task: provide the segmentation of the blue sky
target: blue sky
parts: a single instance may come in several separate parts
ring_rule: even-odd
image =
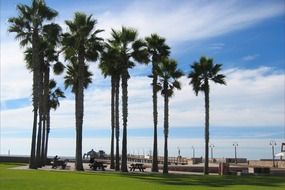
[[[211,142],[216,145],[217,157],[232,157],[232,142],[238,142],[241,156],[252,158],[265,158],[271,156],[269,141],[274,140],[278,142],[285,141],[285,52],[285,2],[281,0],[269,1],[183,1],[176,2],[164,0],[160,1],[95,1],[88,0],[82,1],[59,1],[51,0],[46,3],[58,11],[60,16],[54,21],[58,23],[66,30],[63,20],[71,20],[75,11],[82,11],[93,15],[98,21],[98,28],[106,30],[101,36],[108,39],[111,28],[119,29],[122,25],[137,28],[142,38],[155,32],[167,39],[167,43],[171,46],[171,56],[177,60],[181,69],[187,73],[190,69],[189,65],[204,55],[214,58],[215,62],[223,64],[223,71],[227,76],[228,86],[211,86]],[[18,3],[28,4],[30,1],[8,0],[1,0],[1,129],[1,139],[0,154],[6,154],[8,150],[15,154],[29,154],[32,121],[31,90],[32,76],[25,68],[21,49],[13,34],[7,32],[7,19],[17,14],[15,7]],[[170,102],[170,155],[176,155],[178,146],[182,148],[180,152],[186,156],[191,156],[191,146],[197,147],[197,154],[203,156],[203,145],[204,104],[202,95],[196,97],[188,83],[188,79],[184,76],[181,80],[182,88]],[[132,77],[129,82],[129,152],[140,152],[151,149],[152,144],[152,115],[150,79],[146,77],[150,71],[150,66],[137,65],[131,72]],[[109,150],[110,122],[109,110],[110,80],[103,77],[97,67],[97,63],[90,63],[90,67],[94,75],[92,85],[86,91],[83,150],[87,151],[94,147]],[[66,89],[67,98],[61,102],[61,106],[57,111],[52,113],[52,128],[49,154],[74,155],[74,98],[69,89]],[[162,154],[163,103],[160,96],[159,103],[159,124],[160,144],[159,148]],[[54,77],[62,85],[62,75]]]

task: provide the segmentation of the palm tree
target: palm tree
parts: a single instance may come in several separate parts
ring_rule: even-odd
[[[115,117],[117,114],[119,117],[119,113],[117,113],[118,109],[115,107],[120,105],[116,103],[116,94],[119,89],[117,90],[116,84],[118,84],[120,79],[120,72],[119,68],[120,64],[118,62],[119,54],[118,49],[110,44],[106,43],[105,46],[103,53],[102,51],[99,67],[101,69],[102,73],[105,77],[110,76],[111,76],[111,154],[110,152],[111,157],[111,161],[110,168],[113,169],[115,168],[114,157],[114,144],[115,128],[116,130],[116,170],[119,170],[119,123],[117,123],[117,119]]]
[[[177,64],[175,60],[171,59],[165,59],[161,62],[163,63],[159,65],[158,74],[159,78],[158,87],[161,91],[161,93],[164,98],[164,150],[164,159],[163,172],[164,174],[168,173],[168,144],[169,124],[169,98],[171,98],[174,94],[174,89],[176,89],[180,90],[181,88],[180,82],[177,80],[184,75],[183,74],[177,67]]]
[[[103,30],[95,30],[96,20],[92,19],[92,15],[88,16],[83,13],[76,12],[73,21],[64,21],[68,27],[69,31],[63,35],[63,39],[62,43],[64,52],[65,54],[65,58],[71,62],[74,70],[73,75],[75,76],[70,76],[67,72],[67,77],[73,77],[74,81],[69,81],[73,83],[66,83],[67,86],[72,86],[72,91],[75,95],[75,99],[76,133],[76,162],[75,164],[76,170],[83,170],[82,157],[82,128],[83,124],[84,104],[84,88],[87,88],[88,84],[91,83],[91,77],[89,81],[89,77],[92,75],[88,71],[88,66],[86,66],[86,61],[95,61],[98,59],[100,51],[102,50],[102,46],[101,41],[104,40],[95,36]]]
[[[120,56],[118,61],[121,65],[122,70],[121,77],[122,81],[121,86],[122,84],[122,102],[123,124],[123,130],[122,149],[122,153],[121,172],[128,172],[127,163],[127,130],[128,108],[128,80],[130,77],[128,69],[133,67],[134,63],[132,59],[138,62],[142,63],[147,63],[148,61],[146,45],[142,40],[138,40],[138,34],[136,30],[131,28],[122,27],[121,31],[116,31],[112,29],[112,39],[108,41],[113,44],[119,48],[119,52]]]
[[[49,144],[45,141],[48,141],[48,128],[49,128],[47,120],[49,119],[50,108],[49,104],[50,88],[49,82],[50,84],[50,66],[54,67],[53,68],[53,73],[57,75],[61,74],[64,70],[64,66],[58,59],[59,53],[60,52],[56,51],[56,47],[59,45],[61,34],[61,27],[57,24],[51,23],[51,24],[44,26],[43,31],[42,38],[44,46],[43,49],[44,58],[43,71],[43,99],[42,103],[43,111],[43,125],[42,123],[43,129],[42,139],[41,152],[41,158],[42,162],[41,165],[45,165],[47,156],[46,153],[47,153],[47,149],[46,145]]]
[[[152,80],[153,94],[152,96],[153,100],[153,113],[154,131],[153,150],[152,171],[153,172],[158,172],[158,166],[157,135],[157,119],[158,115],[157,108],[157,94],[158,90],[157,85],[157,77],[158,79],[157,73],[157,69],[163,58],[168,56],[170,52],[170,48],[169,46],[165,44],[165,39],[160,37],[156,34],[151,34],[151,36],[150,37],[146,37],[145,39],[147,43],[148,52],[152,62],[152,72],[151,76]]]
[[[56,89],[56,84],[55,80],[51,79],[49,82],[48,86],[49,88],[48,97],[48,108],[46,118],[46,129],[44,145],[44,156],[43,154],[44,159],[43,163],[46,163],[48,148],[48,142],[50,130],[50,113],[51,109],[56,110],[60,105],[59,98],[65,98],[65,96],[62,90],[58,87]]]
[[[222,65],[220,64],[215,64],[213,63],[213,59],[205,57],[201,57],[199,61],[200,62],[194,62],[192,66],[191,64],[192,71],[189,73],[188,78],[190,78],[190,83],[188,84],[192,85],[194,91],[197,96],[199,92],[200,91],[204,92],[205,98],[205,156],[204,171],[205,176],[209,173],[208,169],[209,151],[209,98],[210,88],[209,81],[213,81],[215,83],[226,85],[225,79],[225,75],[219,74],[221,70]]]
[[[43,28],[43,24],[45,21],[49,21],[53,19],[57,16],[57,12],[49,7],[45,4],[44,0],[33,0],[31,6],[20,4],[17,5],[17,9],[19,14],[18,17],[13,17],[8,20],[11,24],[10,29],[9,27],[9,32],[14,32],[17,34],[15,38],[20,40],[20,44],[22,47],[26,46],[31,45],[32,49],[32,54],[33,76],[33,110],[34,114],[33,125],[32,137],[31,148],[30,161],[29,168],[33,168],[33,169],[37,168],[36,151],[36,145],[37,123],[38,112],[39,100],[40,67],[39,46],[39,36]]]
[[[82,124],[83,122],[81,117],[81,126],[78,126],[77,125],[79,125],[78,116],[80,109],[79,111],[78,104],[79,99],[78,97],[79,75],[78,70],[79,65],[78,63],[73,61],[74,62],[70,62],[67,66],[67,70],[66,74],[64,78],[65,89],[66,89],[71,86],[71,91],[75,94],[75,98],[76,104],[75,102],[76,116],[76,164],[76,170],[83,170],[82,159]],[[92,82],[92,78],[91,78],[93,74],[88,70],[88,65],[84,65],[84,72],[83,77],[84,75],[84,81],[83,86],[86,90],[87,89],[89,84]]]
[[[60,37],[61,27],[56,24],[52,23],[44,26],[43,27],[42,33],[40,37],[39,49],[40,54],[39,55],[41,63],[40,66],[40,84],[39,91],[40,95],[39,102],[39,127],[37,141],[37,167],[40,167],[45,164],[46,157],[45,154],[45,147],[47,124],[46,119],[47,121],[47,112],[49,108],[48,104],[49,90],[49,86],[50,66],[53,66],[53,70],[56,75],[58,75],[62,73],[64,69],[64,65],[58,61],[58,53],[55,49],[59,42]],[[33,71],[32,58],[32,48],[28,48],[25,52],[25,57],[26,65],[27,69]]]

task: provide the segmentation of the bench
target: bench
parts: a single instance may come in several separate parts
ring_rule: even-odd
[[[270,168],[268,167],[254,167],[253,170],[255,174],[270,174]]]
[[[55,160],[51,162],[52,164],[52,168],[55,169],[59,166],[61,166],[62,169],[65,169],[67,165],[68,160],[67,159],[65,160]]]
[[[145,164],[141,164],[137,163],[135,164],[131,164],[129,168],[130,168],[130,171],[135,171],[135,169],[137,169],[141,172],[144,172],[144,168],[145,169],[147,168],[143,165]]]
[[[100,170],[105,171],[105,169],[107,166],[108,165],[104,165],[103,162],[94,161],[94,162],[89,164],[90,168],[91,168],[96,171],[98,169],[102,169]]]
[[[249,167],[248,169],[248,173],[254,174],[258,174],[256,175],[261,174],[270,174],[270,168],[268,167],[259,167],[253,166],[255,167]]]

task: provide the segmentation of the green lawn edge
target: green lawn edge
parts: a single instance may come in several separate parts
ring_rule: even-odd
[[[231,189],[235,190],[240,189],[248,189],[252,190],[259,189],[285,189],[285,180],[284,176],[214,176],[212,175],[208,176],[173,174],[165,175],[161,174],[145,173],[142,174],[109,172],[91,172],[61,171],[31,170],[26,170],[12,169],[23,164],[0,163],[0,190],[35,190],[33,189],[42,190],[86,190],[95,189],[93,190],[107,189],[126,190],[130,189],[134,190],[147,189],[153,190],[184,189],[195,189],[199,190],[210,189]]]

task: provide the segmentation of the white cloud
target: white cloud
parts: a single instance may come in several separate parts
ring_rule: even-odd
[[[128,4],[125,8],[117,10],[107,11],[105,13],[98,15],[99,26],[107,31],[107,37],[111,28],[118,29],[122,25],[136,27],[143,37],[152,33],[157,33],[167,38],[171,42],[177,42],[197,40],[209,38],[217,36],[248,27],[263,21],[265,19],[273,17],[284,13],[284,9],[278,2],[258,3],[243,3],[239,1],[212,1],[206,3],[202,1],[178,1],[180,2],[163,1],[164,3],[156,1],[136,1],[136,2]]]
[[[205,39],[217,36],[248,27],[272,17],[279,15],[283,13],[283,8],[278,2],[248,3],[244,3],[237,1],[228,1],[224,2],[218,1],[212,1],[205,4],[200,1],[183,1],[179,2],[167,1],[160,2],[152,1],[135,1],[119,8],[110,7],[106,7],[99,12],[94,10],[94,17],[98,20],[99,24],[98,28],[102,28],[106,30],[102,35],[105,37],[109,36],[111,27],[118,29],[122,25],[136,27],[142,36],[145,36],[155,32],[167,38],[171,44],[187,41]],[[29,97],[31,94],[31,80],[32,76],[26,69],[24,64],[22,51],[19,47],[17,42],[13,40],[14,34],[8,34],[7,30],[8,22],[1,23],[1,93],[1,100],[13,99],[21,97]],[[71,13],[77,11],[73,6],[68,7],[70,14],[60,15],[58,22],[63,26],[63,20],[70,19]],[[224,47],[224,43],[211,44],[209,48],[218,49]],[[92,12],[88,4],[87,11]],[[84,5],[79,6],[82,9]],[[63,17],[68,15],[68,18]]]
[[[218,126],[236,126],[241,127],[245,126],[249,127],[260,126],[283,126],[285,121],[284,114],[285,94],[284,73],[278,73],[269,68],[263,67],[256,69],[232,69],[224,71],[227,77],[227,86],[211,85],[210,100],[210,117],[211,125]],[[182,91],[175,91],[175,95],[170,101],[170,127],[195,127],[204,125],[204,97],[202,93],[196,98],[191,86],[188,85],[189,81],[186,77],[182,77]],[[129,81],[129,109],[128,128],[152,128],[152,91],[150,86],[151,78],[138,76],[139,77],[132,77]],[[92,129],[109,128],[110,124],[110,88],[97,88],[94,86],[90,91],[86,92],[85,99],[84,129],[88,128]],[[32,124],[32,107],[26,107],[24,108],[9,110],[1,110],[2,119],[0,124],[4,128],[19,129],[23,128],[30,129]],[[74,112],[74,99],[62,100],[61,105],[56,112],[52,112],[52,118],[51,122],[52,128],[73,128],[75,123]],[[163,98],[159,93],[158,97],[159,119],[159,126],[163,127]]]
[[[23,50],[19,48],[18,44],[14,42],[8,42],[1,45],[1,56],[0,60],[1,64],[1,101],[10,99],[25,98],[30,97],[31,93],[32,85],[32,74],[26,69],[23,54]]]

